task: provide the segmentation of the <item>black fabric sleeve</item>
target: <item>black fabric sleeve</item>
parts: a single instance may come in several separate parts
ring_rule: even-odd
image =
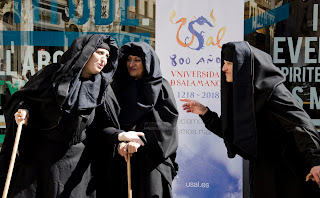
[[[31,103],[26,100],[24,100],[16,103],[16,107],[11,109],[13,110],[9,114],[5,115],[8,116],[8,120],[10,120],[7,124],[11,126],[13,126],[13,128],[8,127],[6,135],[7,133],[11,133],[15,134],[13,136],[15,137],[16,132],[17,128],[17,124],[15,120],[15,113],[20,109],[24,109],[28,110],[28,114],[27,123],[23,125],[22,124],[22,129],[23,133],[30,132],[37,130],[38,121],[37,112],[34,107],[36,105],[31,105]]]
[[[122,130],[112,127],[107,127],[102,130],[102,131],[104,139],[107,143],[111,144],[115,144],[119,143],[118,139],[118,135],[122,132],[123,132]]]
[[[106,143],[111,144],[117,144],[119,143],[118,139],[118,135],[124,131],[120,129],[120,126],[117,118],[120,112],[120,108],[113,91],[110,85],[107,88],[107,95],[105,103],[99,108],[99,116],[98,114],[99,125],[102,125],[102,136]]]
[[[299,105],[297,101],[283,84],[279,84],[275,89],[273,93],[268,102],[268,104],[272,112],[279,121],[284,128],[288,133],[292,133],[296,144],[300,152],[304,154],[308,164],[312,167],[320,164],[320,137],[309,116]]]
[[[176,156],[176,152],[178,147],[178,133],[177,128],[178,112],[173,92],[169,83],[165,80],[163,80],[163,85],[160,92],[159,97],[154,109],[150,113],[146,118],[148,120],[152,122],[144,123],[144,131],[146,135],[147,143],[144,147],[146,151],[146,157],[148,161],[147,171],[150,171],[157,167],[159,171],[163,174],[167,181],[170,181],[169,175],[172,174],[167,174],[160,169],[161,164],[165,163],[171,167],[173,177],[178,169],[178,165],[175,160]]]
[[[93,122],[87,129],[87,133],[93,133],[97,135],[102,140],[107,144],[115,144],[119,143],[118,139],[118,135],[123,131],[117,127],[113,120],[111,116],[115,116],[113,115],[108,113],[102,108],[97,108],[96,111],[95,117]]]
[[[158,100],[152,112],[153,116],[152,116],[154,120],[151,122],[152,124],[151,126],[145,127],[145,129],[150,128],[154,135],[156,141],[155,143],[161,150],[161,154],[164,159],[170,156],[177,151],[178,143],[178,136],[177,127],[178,111],[176,105],[176,103],[172,89],[169,83],[165,80],[163,80],[163,85],[160,92]]]
[[[222,138],[223,137],[222,132],[222,128],[221,119],[222,118],[218,117],[217,113],[216,113],[212,111],[207,107],[208,110],[203,116],[199,115],[202,120],[204,123],[206,128],[215,134]]]
[[[37,115],[33,115],[38,111],[35,111],[32,105],[26,101],[21,101],[19,105],[17,110],[20,109],[24,109],[28,110],[28,115],[29,113],[27,120],[27,124],[22,126],[25,128],[36,128],[33,126],[37,126],[38,118],[37,120]]]
[[[117,144],[118,142],[118,135],[123,131],[116,127],[111,118],[105,113],[103,113],[104,111],[100,109],[96,109],[96,112],[94,120],[92,124],[87,127],[86,132],[89,136],[98,136],[96,137],[100,139],[99,140],[104,142],[104,144]]]

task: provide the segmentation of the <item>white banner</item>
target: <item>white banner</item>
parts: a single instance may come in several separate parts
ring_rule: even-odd
[[[177,159],[180,168],[178,174],[173,183],[174,198],[227,197],[242,197],[242,159],[238,156],[233,159],[229,159],[222,139],[207,130],[198,115],[184,112],[181,107],[183,103],[178,98],[187,98],[196,100],[207,106],[220,115],[220,72],[221,64],[220,56],[222,44],[232,41],[243,41],[244,23],[244,2],[237,0],[196,0],[156,0],[156,50],[161,62],[162,75],[171,83],[176,99],[179,111],[178,127],[179,131],[179,145]]]

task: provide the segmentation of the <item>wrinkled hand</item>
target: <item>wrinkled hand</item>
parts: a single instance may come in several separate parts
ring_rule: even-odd
[[[129,142],[127,145],[127,149],[128,153],[130,153],[132,157],[132,154],[138,151],[138,149],[141,145],[135,142]]]
[[[123,132],[119,134],[118,139],[120,141],[135,142],[143,146],[144,146],[144,145],[143,141],[138,137],[140,136],[144,136],[144,133],[142,132],[129,131],[127,132]]]
[[[319,186],[320,188],[320,166],[315,166],[309,171],[311,172],[307,175],[306,180],[307,182],[310,178],[311,179],[316,182]]]
[[[16,123],[19,124],[20,122],[24,122],[25,125],[27,125],[29,115],[29,111],[26,109],[18,109],[18,111],[14,114]]]
[[[181,98],[180,101],[187,102],[182,105],[184,111],[185,110],[186,112],[190,112],[201,115],[204,115],[208,110],[205,106],[198,102],[197,101],[183,98]]]
[[[123,158],[124,156],[126,163],[128,159],[128,153],[132,158],[132,154],[138,151],[138,149],[141,145],[138,143],[134,142],[124,143],[126,142],[122,142],[119,144],[118,151],[118,152]]]
[[[123,157],[124,157],[126,162],[127,162],[128,151],[127,150],[127,143],[123,142],[122,141],[119,145],[118,149],[118,153]]]

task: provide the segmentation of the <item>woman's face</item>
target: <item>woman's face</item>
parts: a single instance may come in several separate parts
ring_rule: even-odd
[[[104,67],[107,63],[107,59],[109,58],[109,51],[103,48],[98,48],[91,56],[84,67],[82,71],[82,72],[81,76],[85,78],[89,78],[93,75],[98,74]]]
[[[222,70],[225,73],[226,77],[226,81],[229,82],[233,82],[233,63],[229,61],[224,60],[224,64]]]
[[[129,55],[126,62],[128,73],[129,71],[130,76],[134,77],[134,78],[138,79],[142,78],[144,70],[143,63],[142,64],[142,59],[138,56]]]

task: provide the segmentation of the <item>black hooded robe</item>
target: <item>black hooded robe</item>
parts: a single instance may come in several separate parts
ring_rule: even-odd
[[[178,143],[177,124],[178,113],[173,93],[170,85],[161,75],[159,59],[150,45],[142,42],[126,43],[120,50],[119,68],[116,73],[112,84],[121,108],[119,120],[122,129],[126,131],[132,130],[144,132],[147,142],[145,146],[141,146],[136,153],[134,153],[131,159],[131,165],[132,189],[133,197],[146,198],[152,198],[161,197],[168,198],[172,197],[172,182],[178,170],[178,166],[175,160]],[[112,197],[127,197],[127,178],[126,163],[123,157],[115,155],[114,188],[116,193]],[[129,76],[127,69],[126,63],[128,55],[132,55],[139,56],[142,60],[144,68],[144,73],[142,78],[137,80]]]
[[[113,131],[117,127],[116,114],[113,104],[116,100],[112,90],[109,85],[117,66],[118,50],[115,40],[105,35],[87,35],[75,39],[71,46],[63,55],[59,63],[48,65],[33,76],[24,87],[12,95],[5,108],[5,114],[7,130],[0,156],[0,187],[2,193],[6,177],[17,127],[13,114],[21,107],[29,110],[28,125],[23,127],[16,160],[9,189],[8,198],[40,198],[71,197],[75,198],[96,197],[95,187],[90,166],[99,152],[95,150],[95,140],[105,136],[103,131],[94,130],[93,125],[101,129],[111,127]],[[88,79],[82,79],[80,75],[84,66],[96,49],[106,43],[110,48],[110,57],[107,64],[100,73],[95,75]],[[105,122],[95,122],[96,118],[105,118]]]
[[[221,56],[224,61],[225,52],[232,49],[233,53],[233,83],[226,82],[226,78],[223,72],[221,72],[221,102],[222,108],[220,117],[214,112],[208,111],[205,115],[201,116],[207,128],[219,136],[223,138],[228,151],[228,155],[231,159],[237,154],[250,161],[250,171],[249,176],[251,193],[250,191],[251,198],[303,198],[316,197],[320,196],[320,191],[318,185],[312,181],[306,182],[305,179],[311,168],[320,165],[320,140],[319,135],[306,112],[301,108],[296,100],[289,91],[283,84],[285,78],[278,68],[273,64],[270,56],[264,52],[251,46],[245,42],[233,42],[223,45]]]

